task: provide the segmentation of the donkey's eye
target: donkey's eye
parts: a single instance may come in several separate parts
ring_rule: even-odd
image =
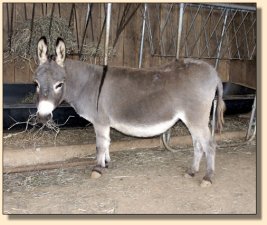
[[[55,85],[55,89],[57,89],[62,88],[64,83],[62,82],[59,83]]]
[[[32,81],[34,82],[35,87],[39,86],[39,84],[37,80]]]
[[[60,83],[57,85],[56,86],[57,89],[62,87],[63,85],[63,83]]]
[[[40,87],[39,82],[36,80],[34,80],[34,84],[37,91],[39,91]]]

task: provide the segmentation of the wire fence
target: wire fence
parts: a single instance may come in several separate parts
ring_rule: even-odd
[[[181,10],[181,4],[171,3],[173,4],[166,4],[166,9],[167,13],[164,16],[159,6],[153,9],[153,13],[156,13],[156,17],[161,21],[159,36],[155,36],[151,27],[152,21],[155,17],[151,18],[151,5],[147,3],[147,11],[145,16],[147,29],[146,36],[149,43],[151,55],[163,57],[175,57],[177,49],[177,40],[180,36],[179,57],[187,57],[207,59],[242,59],[251,60],[256,57],[256,7],[239,6],[222,4],[183,4],[182,13],[182,26],[180,35],[177,31],[178,23],[177,15],[179,10]],[[166,39],[172,39],[169,41]]]

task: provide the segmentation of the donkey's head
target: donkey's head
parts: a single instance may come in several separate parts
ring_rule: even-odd
[[[39,121],[44,123],[51,119],[53,115],[52,111],[62,102],[65,88],[64,84],[65,80],[66,72],[64,67],[65,53],[66,52],[65,47],[64,41],[60,38],[57,39],[56,44],[56,53],[55,57],[48,57],[48,48],[46,38],[42,37],[38,43],[37,52],[39,61],[39,65],[36,71],[34,81],[36,83],[37,101],[37,117]]]

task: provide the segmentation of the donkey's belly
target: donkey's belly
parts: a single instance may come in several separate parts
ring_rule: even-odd
[[[170,120],[166,121],[159,121],[158,123],[152,124],[145,124],[131,123],[123,122],[112,120],[111,127],[112,127],[121,132],[128,135],[139,137],[149,137],[159,135],[163,133],[171,127],[180,119],[184,120],[184,116],[183,113],[180,113]]]

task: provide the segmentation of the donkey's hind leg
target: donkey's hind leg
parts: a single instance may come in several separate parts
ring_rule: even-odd
[[[188,172],[189,176],[194,176],[195,173],[199,171],[199,166],[203,153],[205,153],[207,165],[206,168],[206,173],[201,184],[202,187],[209,186],[210,186],[212,182],[211,179],[214,174],[215,166],[215,144],[213,140],[208,126],[207,125],[205,126],[200,126],[196,127],[194,126],[188,127],[192,136],[194,148],[194,157],[192,165]]]
[[[201,161],[203,154],[203,148],[201,144],[198,139],[199,138],[197,138],[193,136],[192,137],[193,141],[194,153],[193,162],[191,166],[187,172],[188,175],[190,175],[190,177],[194,177],[195,173],[197,173],[199,170],[200,161]]]
[[[211,185],[212,183],[212,178],[214,174],[215,168],[215,161],[216,149],[216,145],[215,141],[212,137],[210,131],[209,132],[209,136],[206,136],[204,141],[203,139],[204,146],[203,149],[205,153],[206,159],[206,173],[201,183],[201,187],[206,187]]]
[[[94,125],[94,127],[96,135],[96,154],[97,163],[95,167],[93,169],[91,177],[93,178],[97,178],[101,176],[102,174],[103,169],[107,167],[107,164],[110,160],[109,152],[110,138],[110,127],[106,126],[104,126]]]

